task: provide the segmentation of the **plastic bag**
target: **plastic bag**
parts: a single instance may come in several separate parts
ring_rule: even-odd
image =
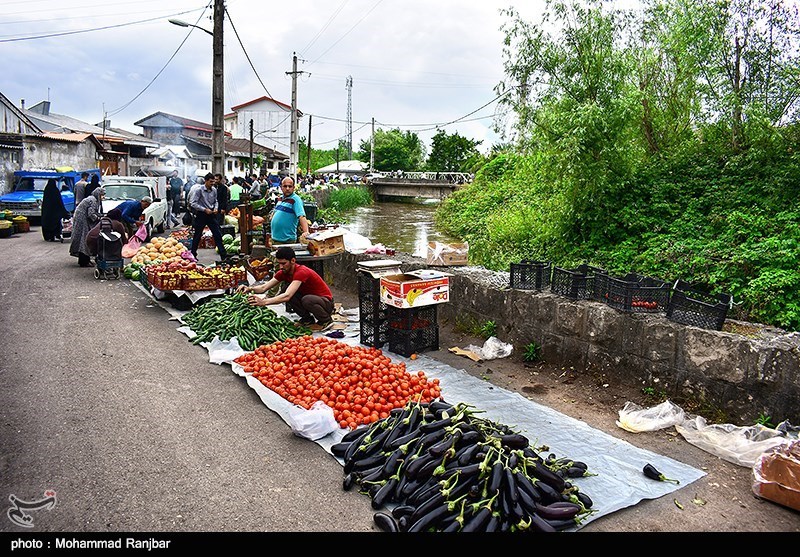
[[[685,420],[685,411],[670,401],[668,400],[658,405],[648,408],[643,408],[636,404],[630,401],[626,402],[622,410],[619,411],[619,420],[615,422],[617,426],[630,432],[636,433],[664,429],[679,424]]]
[[[753,467],[754,481],[752,488],[755,495],[794,509],[800,511],[800,441],[795,441],[790,443],[776,447],[763,453],[756,461]]]
[[[513,345],[502,342],[496,337],[492,336],[487,339],[482,347],[478,347],[474,345],[469,345],[466,349],[475,353],[483,360],[489,360],[501,358],[509,356],[513,350]]]
[[[147,238],[147,230],[145,224],[141,224],[139,228],[123,247],[121,254],[123,258],[131,258],[135,256],[141,246]]]
[[[322,401],[317,401],[307,410],[301,406],[295,405],[290,408],[287,421],[295,435],[314,441],[326,436],[340,428],[334,416],[333,409]]]
[[[730,424],[716,424],[708,425],[704,417],[698,416],[691,416],[680,424],[675,425],[676,430],[690,443],[727,461],[741,466],[752,467],[761,454],[768,450],[791,441],[779,431],[758,424],[751,426],[737,426]]]

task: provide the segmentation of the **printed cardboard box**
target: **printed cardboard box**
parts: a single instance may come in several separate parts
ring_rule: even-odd
[[[404,309],[442,303],[449,301],[449,274],[430,270],[420,270],[401,274],[381,276],[380,281],[380,299],[385,305]]]
[[[455,243],[447,244],[439,242],[429,242],[427,252],[427,264],[434,266],[462,266],[468,264],[468,243]]]
[[[310,254],[320,256],[337,254],[345,251],[344,238],[344,231],[340,229],[331,229],[317,232],[310,234],[306,237],[308,241],[307,248]]]

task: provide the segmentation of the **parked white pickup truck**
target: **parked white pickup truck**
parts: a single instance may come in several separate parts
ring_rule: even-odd
[[[126,176],[107,176],[103,178],[102,185],[105,190],[105,194],[103,202],[103,212],[106,213],[126,200],[133,199],[140,200],[148,195],[153,201],[144,211],[144,219],[148,227],[148,238],[154,229],[157,233],[164,233],[167,220],[166,178],[162,176],[154,177]]]

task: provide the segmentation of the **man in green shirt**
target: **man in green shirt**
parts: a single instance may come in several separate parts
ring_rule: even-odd
[[[229,188],[229,204],[226,210],[230,211],[234,208],[238,206],[241,194],[243,190],[242,183],[241,185],[242,180],[238,177],[234,177],[232,185]]]

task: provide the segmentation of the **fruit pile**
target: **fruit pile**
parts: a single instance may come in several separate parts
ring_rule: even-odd
[[[183,259],[183,253],[187,251],[185,247],[178,240],[173,237],[166,238],[154,237],[146,244],[140,247],[130,262],[144,265],[148,265],[165,262],[179,261]]]
[[[360,425],[372,423],[389,416],[392,409],[404,407],[409,401],[428,402],[439,397],[441,393],[438,379],[428,380],[424,371],[409,374],[404,363],[395,363],[379,349],[348,345],[327,337],[304,336],[260,346],[255,351],[247,353],[233,360],[264,385],[290,402],[308,409],[318,400],[333,408],[335,417],[341,427],[354,429]]]

